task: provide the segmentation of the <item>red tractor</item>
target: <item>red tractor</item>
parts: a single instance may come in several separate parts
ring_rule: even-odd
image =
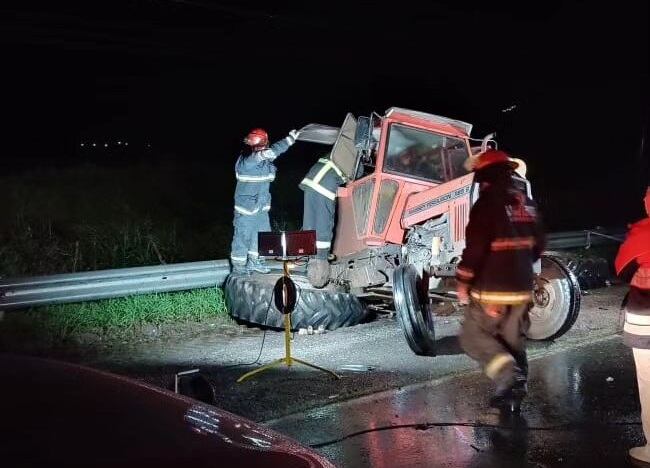
[[[340,129],[311,124],[301,131],[301,140],[333,145],[330,157],[345,174],[349,182],[337,192],[338,217],[330,267],[330,283],[323,289],[315,289],[299,274],[294,278],[301,289],[298,304],[291,319],[295,328],[323,326],[330,329],[357,324],[367,318],[369,313],[394,308],[409,345],[417,355],[435,355],[434,317],[455,308],[455,269],[465,245],[465,230],[470,209],[478,197],[479,189],[462,163],[492,142],[490,135],[482,140],[470,139],[471,125],[457,120],[405,109],[391,108],[382,117],[376,114],[356,119],[349,113]],[[536,340],[549,340],[561,336],[574,324],[580,309],[580,288],[574,274],[554,255],[544,255],[536,269],[537,275],[529,338]],[[275,275],[260,275],[247,277],[232,277],[226,284],[226,297],[233,315],[245,321],[275,327],[282,326],[282,316],[269,307]],[[515,176],[515,184],[530,196],[530,184],[521,173]]]

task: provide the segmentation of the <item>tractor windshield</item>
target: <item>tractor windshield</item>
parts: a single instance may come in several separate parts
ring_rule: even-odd
[[[387,149],[384,164],[384,171],[434,182],[443,182],[467,173],[462,164],[468,156],[467,146],[462,139],[447,136],[398,124],[391,124],[389,133]]]

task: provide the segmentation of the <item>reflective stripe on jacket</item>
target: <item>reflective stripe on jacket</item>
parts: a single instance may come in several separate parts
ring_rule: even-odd
[[[275,179],[276,168],[273,161],[290,147],[294,140],[288,137],[275,143],[268,148],[260,151],[255,151],[247,155],[240,155],[235,165],[235,174],[237,182],[234,195],[235,210],[244,215],[253,215],[261,210],[268,211],[271,205],[270,183]]]
[[[309,188],[315,191],[321,195],[331,200],[335,200],[337,187],[344,183],[346,179],[344,174],[332,160],[324,158],[320,158],[310,169],[306,176],[299,185],[302,190]]]

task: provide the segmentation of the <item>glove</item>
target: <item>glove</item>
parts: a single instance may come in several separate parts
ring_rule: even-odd
[[[300,132],[294,129],[290,131],[288,137],[290,144],[294,144],[297,139],[298,139]]]

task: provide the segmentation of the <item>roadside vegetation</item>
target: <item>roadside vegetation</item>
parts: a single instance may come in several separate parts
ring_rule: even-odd
[[[228,257],[232,232],[232,205],[230,201],[234,183],[232,173],[204,162],[186,163],[159,161],[155,164],[137,162],[126,164],[88,164],[42,169],[35,168],[17,173],[0,175],[3,202],[0,220],[0,277],[31,276],[224,258]],[[74,342],[89,343],[152,338],[193,332],[215,326],[231,326],[221,289],[204,289],[184,292],[135,296],[101,301],[36,308],[28,311],[0,312],[0,348],[9,349],[9,343],[29,341],[52,345]],[[299,212],[302,202],[296,180],[302,174],[287,173],[284,183],[276,184],[276,190],[293,190],[292,194],[275,192],[274,227],[278,229],[299,229]],[[290,198],[294,205],[278,202]]]
[[[47,347],[71,343],[89,345],[126,339],[146,339],[177,335],[217,326],[228,326],[234,323],[227,315],[227,311],[222,290],[217,288],[210,288],[181,292],[143,295],[74,304],[63,304],[36,308],[26,311],[6,312],[0,324],[0,348],[11,348],[25,341],[36,341]]]
[[[0,187],[2,191],[2,212],[0,216],[0,277],[61,273],[224,258],[228,256],[232,232],[232,192],[234,188],[233,173],[205,163],[197,162],[183,164],[162,161],[154,165],[142,163],[114,166],[88,164],[46,169],[37,169],[10,175],[0,175]],[[275,228],[299,229],[302,194],[297,187],[299,173],[285,173],[284,178],[274,185],[273,223]]]
[[[3,212],[0,218],[0,276],[37,275],[178,262],[223,257],[231,232],[230,223],[223,220],[224,213],[214,207],[223,205],[218,192],[205,180],[198,178],[204,171],[164,164],[154,167],[142,163],[123,167],[107,167],[88,165],[32,171],[0,178],[3,195]]]

